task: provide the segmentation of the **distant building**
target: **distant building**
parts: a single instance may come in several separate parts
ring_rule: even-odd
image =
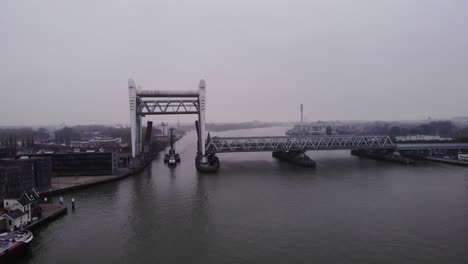
[[[50,189],[52,176],[54,175],[52,169],[52,159],[49,157],[35,157],[28,159],[33,162],[34,166],[34,186],[35,190],[42,191]]]
[[[332,125],[327,123],[322,122],[320,123],[300,124],[296,125],[291,129],[286,132],[286,135],[299,136],[321,135],[326,135],[327,133],[327,127],[331,126],[330,127],[332,130],[332,134],[336,134],[336,131],[335,126]]]
[[[120,138],[101,137],[103,136],[99,137],[95,137],[88,139],[90,140],[78,141],[72,141],[70,142],[70,146],[74,147],[91,148],[89,147],[96,148],[110,148],[114,149],[120,147],[122,143],[122,139]]]
[[[427,135],[408,135],[406,136],[396,136],[395,139],[396,141],[401,142],[417,142],[436,141],[444,141],[442,142],[450,141],[453,139],[451,138],[444,138],[439,136]]]

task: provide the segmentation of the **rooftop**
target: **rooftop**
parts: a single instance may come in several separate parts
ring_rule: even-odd
[[[24,191],[20,197],[18,200],[18,198],[13,196],[8,196],[4,198],[6,199],[12,199],[16,200],[23,206],[25,206],[32,203],[38,199],[39,199],[39,195],[33,188],[32,190],[28,192]]]
[[[14,210],[5,212],[4,215],[5,216],[6,216],[13,220],[18,218],[28,213],[22,211],[18,209],[16,209]]]

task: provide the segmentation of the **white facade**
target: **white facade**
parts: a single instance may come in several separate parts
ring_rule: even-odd
[[[29,222],[32,220],[31,211],[31,204],[23,205],[21,205],[18,201],[18,199],[4,199],[4,208],[6,208],[12,211],[16,210],[17,209],[28,214],[24,215],[26,216],[26,221]]]
[[[141,116],[137,114],[137,89],[134,81],[131,78],[128,83],[129,91],[130,118],[131,134],[132,156],[135,157],[140,153],[140,147],[141,125]]]
[[[31,221],[28,221],[28,214],[25,214],[17,218],[11,218],[9,215],[5,214],[1,216],[0,215],[0,220],[3,219],[5,220],[5,225],[6,229],[10,231],[14,231],[16,226],[17,229],[18,228],[29,223]]]
[[[6,229],[11,231],[16,228],[20,228],[25,225],[29,224],[32,220],[32,207],[39,197],[39,195],[34,189],[29,194],[25,192],[18,198],[5,198],[3,201],[3,207],[9,211],[2,213],[4,214],[0,216],[0,220],[4,220]]]

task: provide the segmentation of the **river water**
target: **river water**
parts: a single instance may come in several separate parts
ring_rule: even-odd
[[[70,204],[71,196],[77,200],[76,210],[34,232],[35,238],[27,254],[19,263],[268,263],[464,263],[468,263],[468,168],[429,162],[409,166],[352,157],[348,151],[325,151],[308,153],[317,163],[317,168],[302,168],[273,159],[270,153],[248,153],[220,154],[221,168],[216,175],[197,174],[194,163],[196,145],[195,134],[191,132],[177,143],[176,149],[181,155],[182,163],[175,169],[168,169],[159,156],[142,173],[117,182],[96,186],[65,195],[65,203]],[[212,133],[221,136],[284,135],[285,127]]]

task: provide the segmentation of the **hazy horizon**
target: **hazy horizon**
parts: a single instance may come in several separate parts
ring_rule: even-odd
[[[207,122],[223,123],[253,121],[295,121],[299,119],[299,104],[303,103],[305,121],[328,120],[396,121],[401,120],[447,119],[468,114],[468,33],[468,1],[411,0],[379,1],[364,0],[300,1],[116,1],[7,1],[0,3],[0,31],[3,37],[0,47],[0,80],[3,84],[0,108],[0,126],[78,124],[128,124],[129,120],[127,81],[132,77],[143,89],[196,89],[200,78],[207,81]],[[143,119],[176,123],[178,116],[154,116]],[[196,116],[180,116],[180,122],[191,122]]]
[[[399,123],[403,124],[408,123],[423,123],[435,121],[448,121],[457,122],[456,118],[461,118],[465,119],[459,124],[465,124],[468,120],[468,116],[456,116],[458,117],[436,119],[400,120],[304,120],[305,123],[313,123],[318,121],[325,122],[332,122],[355,123],[371,123],[375,122],[394,123]],[[131,125],[128,123],[69,123],[61,122],[63,123],[51,124],[34,124],[16,125],[0,124],[0,128],[37,128],[44,127],[48,128],[55,127],[63,127],[86,126],[121,126],[128,127]],[[251,123],[255,122],[266,123],[281,123],[288,124],[286,123],[296,124],[300,123],[300,120],[269,121],[267,120],[244,120],[246,121],[226,122],[214,122],[208,121],[207,124],[230,124]],[[167,123],[171,126],[177,126],[177,120],[171,120],[168,122],[160,120],[163,117],[157,118],[149,118],[145,117],[142,126],[146,126],[146,121],[153,121],[153,127],[160,127],[161,122]],[[180,122],[180,126],[195,126],[193,122]]]

